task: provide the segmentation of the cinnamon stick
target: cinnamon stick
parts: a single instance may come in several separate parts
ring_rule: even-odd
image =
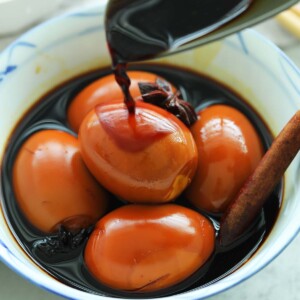
[[[280,180],[286,170],[296,155],[300,148],[300,110],[296,112],[296,113],[286,125],[274,141],[271,146],[262,159],[252,175],[248,179],[233,202],[228,208],[223,217],[220,224],[219,241],[222,246],[228,246],[238,238],[252,222],[258,214],[266,200]]]

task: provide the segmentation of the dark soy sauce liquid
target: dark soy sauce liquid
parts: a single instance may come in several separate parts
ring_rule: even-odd
[[[249,6],[253,0],[109,0],[106,12],[106,20],[105,25],[108,45],[111,52],[114,65],[153,57],[172,48],[176,48],[188,42],[196,39],[218,28],[236,17],[245,11]]]
[[[68,126],[66,118],[66,110],[69,103],[80,90],[91,82],[108,73],[107,69],[72,80],[61,86],[46,96],[24,116],[10,138],[2,168],[2,183],[4,199],[3,207],[6,218],[13,233],[21,246],[30,257],[50,274],[62,282],[77,289],[97,294],[132,298],[139,297],[157,297],[200,288],[213,283],[240,267],[256,250],[270,231],[275,221],[279,210],[282,192],[282,184],[278,186],[266,203],[260,215],[249,230],[244,234],[239,242],[231,249],[222,249],[217,246],[215,253],[205,265],[188,279],[174,287],[161,291],[144,294],[117,291],[104,286],[93,279],[85,266],[83,259],[84,244],[77,249],[51,257],[46,256],[36,251],[35,243],[45,237],[26,221],[19,210],[15,200],[12,185],[12,167],[16,154],[22,143],[29,135],[37,131],[50,128],[67,131],[75,135]],[[184,99],[187,99],[198,109],[217,103],[227,104],[235,107],[247,115],[257,129],[266,149],[271,144],[271,137],[267,128],[254,111],[234,93],[221,85],[196,73],[164,65],[140,65],[133,68],[153,72],[165,78],[179,88]],[[215,216],[208,216],[218,230],[219,217]],[[175,202],[182,205],[191,207],[182,196]],[[112,209],[123,204],[112,196]]]
[[[130,114],[133,115],[135,111],[135,103],[131,96],[129,91],[130,81],[126,73],[126,63],[154,57],[161,53],[189,42],[198,38],[216,29],[235,18],[246,10],[250,5],[253,0],[109,0],[106,10],[105,19],[106,37],[112,60],[113,68],[116,80],[122,89],[124,96],[124,101]]]

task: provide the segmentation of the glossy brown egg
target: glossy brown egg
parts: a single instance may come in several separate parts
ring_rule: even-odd
[[[154,291],[169,287],[187,278],[202,266],[208,259],[214,250],[215,240],[215,231],[210,221],[200,214],[190,209],[177,205],[167,204],[150,206],[144,205],[127,205],[109,213],[98,222],[87,244],[84,255],[85,262],[92,275],[102,283],[112,288],[125,291],[146,292]]]
[[[215,213],[220,213],[224,211],[235,196],[247,178],[253,172],[263,155],[263,148],[261,140],[253,126],[244,114],[232,107],[224,105],[214,105],[205,109],[199,113],[199,120],[191,127],[191,131],[195,140],[197,146],[199,159],[197,171],[191,184],[186,191],[186,197],[197,207],[208,212]]]
[[[68,108],[67,115],[69,124],[74,131],[78,133],[80,125],[87,113],[97,105],[102,104],[107,102],[116,101],[122,102],[124,100],[124,96],[119,85],[117,83],[113,74],[110,74],[99,79],[95,81],[86,87],[79,93],[75,97]],[[161,78],[157,75],[149,72],[139,71],[128,71],[127,73],[131,81],[130,90],[131,96],[134,98],[141,96],[140,90],[138,84],[140,82],[155,82]],[[174,86],[173,88],[174,92],[175,90]]]
[[[41,231],[49,233],[55,232],[61,224],[69,230],[75,230],[86,227],[94,223],[106,212],[107,206],[107,196],[103,189],[92,176],[84,164],[79,149],[78,140],[73,136],[65,132],[56,130],[44,130],[36,133],[29,137],[20,148],[13,166],[13,184],[16,200],[21,210],[29,222]]]
[[[161,203],[173,200],[182,192],[191,181],[196,170],[197,162],[197,152],[194,140],[188,128],[172,114],[158,107],[139,101],[136,105],[136,114],[129,114],[123,103],[98,106],[86,116],[80,128],[79,137],[83,159],[91,172],[104,187],[117,196],[130,202],[139,203]]]

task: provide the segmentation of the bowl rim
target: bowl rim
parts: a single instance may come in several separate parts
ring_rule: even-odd
[[[1,261],[16,273],[37,286],[42,288],[47,291],[62,297],[69,298],[70,296],[70,291],[74,291],[72,294],[73,299],[84,299],[87,295],[86,293],[71,287],[69,287],[61,283],[63,290],[56,290],[50,287],[45,283],[41,283],[38,276],[31,277],[32,273],[32,269],[22,262],[16,263],[16,258],[18,260],[1,239],[1,227],[0,230],[0,261]],[[271,263],[276,257],[280,255],[295,238],[298,234],[300,230],[300,223],[296,229],[285,239],[281,246],[276,249],[273,253],[261,266],[254,268],[243,277],[225,284],[212,291],[207,292],[201,299],[204,299],[215,295],[225,291],[243,282],[257,273]],[[30,36],[33,32],[38,31],[43,32],[50,25],[65,19],[75,13],[81,13],[95,10],[105,5],[106,1],[97,4],[93,3],[83,8],[78,8],[75,10],[69,11],[45,21],[22,34],[2,51],[0,53],[0,58],[16,43],[21,42],[25,37]],[[280,49],[276,45],[259,33],[252,29],[246,29],[244,32],[251,34],[254,38],[259,40],[278,54],[288,63],[300,78],[300,71],[291,59]],[[200,299],[197,295],[197,290],[193,290],[188,292],[173,296],[168,296],[156,299]],[[92,295],[89,299],[108,299],[115,300],[124,298],[96,295]],[[20,263],[23,268],[19,269]],[[0,81],[0,87],[2,82]],[[35,269],[33,273],[36,273]]]

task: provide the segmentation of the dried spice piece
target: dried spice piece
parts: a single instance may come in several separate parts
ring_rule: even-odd
[[[61,226],[58,233],[52,236],[48,236],[41,240],[36,241],[34,244],[34,248],[39,252],[49,257],[59,254],[69,253],[72,250],[74,250],[81,246],[88,238],[92,231],[92,226],[86,229],[82,228],[79,232],[73,233],[67,230],[62,226]]]
[[[219,237],[220,243],[223,246],[228,246],[233,242],[243,233],[256,217],[268,197],[279,182],[285,171],[292,161],[300,149],[300,111],[297,111],[296,113],[279,134],[253,173],[248,179],[233,202],[226,211],[221,221]]]
[[[197,121],[197,115],[194,109],[191,104],[186,101],[179,98],[179,93],[173,93],[170,84],[162,79],[158,79],[155,83],[150,83],[140,82],[139,87],[144,101],[149,103],[160,107],[168,111],[174,115],[183,122],[186,126],[190,127],[194,123]]]

